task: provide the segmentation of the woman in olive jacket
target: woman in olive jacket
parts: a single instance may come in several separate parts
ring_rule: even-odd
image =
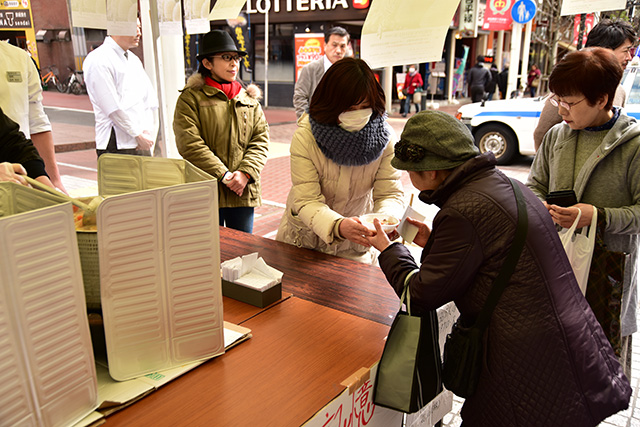
[[[461,413],[464,426],[520,427],[559,426],[594,427],[605,418],[627,407],[632,390],[612,349],[580,290],[553,223],[542,203],[523,184],[517,183],[524,196],[528,218],[528,230],[525,244],[514,271],[493,312],[483,338],[483,360],[477,388],[474,394],[465,400]],[[415,243],[425,248],[418,265],[404,245],[390,242],[381,230],[370,240],[381,253],[379,257],[380,267],[399,296],[408,274],[415,272],[408,281],[413,313],[419,314],[454,301],[466,325],[474,323],[503,264],[513,241],[518,214],[514,192],[508,178],[495,168],[496,160],[492,153],[478,154],[472,135],[463,124],[445,113],[426,111],[416,115],[409,120],[397,145],[392,166],[409,171],[413,185],[420,190],[419,200],[440,207],[431,230],[423,223],[411,221],[420,228]]]
[[[259,101],[262,92],[256,85],[250,85],[244,90],[236,80],[240,58],[248,53],[237,49],[230,36],[224,31],[214,30],[204,36],[202,44],[202,52],[197,56],[200,63],[198,73],[191,76],[177,101],[173,125],[178,150],[183,158],[218,179],[220,225],[252,233],[254,208],[261,205],[260,175],[267,159],[269,136],[269,128]]]

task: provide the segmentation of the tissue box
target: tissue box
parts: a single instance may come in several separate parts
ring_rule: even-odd
[[[282,284],[280,283],[264,291],[253,289],[222,279],[222,293],[223,295],[251,305],[263,308],[281,299],[282,293]]]

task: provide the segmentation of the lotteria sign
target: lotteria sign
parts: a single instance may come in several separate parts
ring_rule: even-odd
[[[246,9],[247,13],[258,13],[263,14],[267,12],[271,13],[290,12],[308,12],[331,11],[339,11],[360,10],[368,9],[370,4],[370,0],[248,0],[246,4]]]

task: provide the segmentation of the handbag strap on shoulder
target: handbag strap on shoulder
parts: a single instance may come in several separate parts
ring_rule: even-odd
[[[524,197],[521,190],[516,182],[510,178],[510,182],[513,188],[516,198],[518,219],[514,239],[510,249],[498,275],[495,280],[483,307],[476,322],[476,326],[483,330],[488,326],[491,315],[500,298],[510,278],[514,271],[524,246],[526,239],[528,228],[528,216]]]
[[[411,271],[410,271],[405,278],[403,292],[400,299],[400,309],[402,308],[402,304],[405,303],[405,297],[406,299],[407,313],[411,316],[410,301],[410,297],[409,282],[412,276],[418,272],[419,272],[419,269],[415,269]]]

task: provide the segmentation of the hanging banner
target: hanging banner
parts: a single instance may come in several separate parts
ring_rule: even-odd
[[[106,9],[107,17],[107,33],[110,35],[121,35],[128,36],[135,35],[137,31],[137,19],[138,9],[137,0],[120,0],[118,1],[108,0]]]
[[[459,24],[458,29],[465,33],[464,37],[477,37],[477,30],[478,0],[461,0],[459,11]]]
[[[627,0],[562,0],[561,16],[586,13],[594,13],[602,11],[606,11],[621,10],[626,8]]]
[[[435,0],[375,0],[371,5],[362,29],[361,42],[362,58],[367,61],[372,68],[378,68],[388,66],[438,61],[442,59],[445,38],[460,0],[449,1]]]
[[[208,33],[210,30],[209,14],[210,10],[210,0],[184,0],[185,22],[186,34],[201,34]]]
[[[595,18],[594,14],[585,14],[585,30],[583,34],[582,46],[585,46],[587,39],[589,31],[590,32],[594,25]],[[572,44],[577,47],[578,43],[579,36],[580,30],[580,15],[575,15],[574,19],[574,23],[573,40]]]
[[[171,35],[182,35],[182,16],[180,0],[157,0],[158,24],[160,35],[164,36]]]
[[[107,30],[107,24],[106,1],[70,0],[71,14],[72,22],[74,27],[100,29]]]
[[[296,80],[297,82],[301,70],[304,66],[312,62],[321,58],[324,54],[324,35],[320,33],[303,33],[299,34],[295,34],[295,42]]]
[[[464,53],[461,59],[456,58],[456,63],[457,67],[454,73],[453,82],[453,91],[463,93],[465,85],[464,84],[464,73],[468,56],[469,47],[463,44]]]
[[[249,41],[250,39],[249,34],[248,21],[246,16],[243,12],[234,19],[227,19],[227,25],[231,28],[235,43],[239,50],[245,51],[249,54],[242,57],[241,63],[246,71],[251,74],[252,70],[251,57],[253,57],[252,52],[252,45]]]
[[[512,24],[511,9],[513,2],[512,0],[487,0],[482,29],[485,30],[492,31],[509,30]]]

